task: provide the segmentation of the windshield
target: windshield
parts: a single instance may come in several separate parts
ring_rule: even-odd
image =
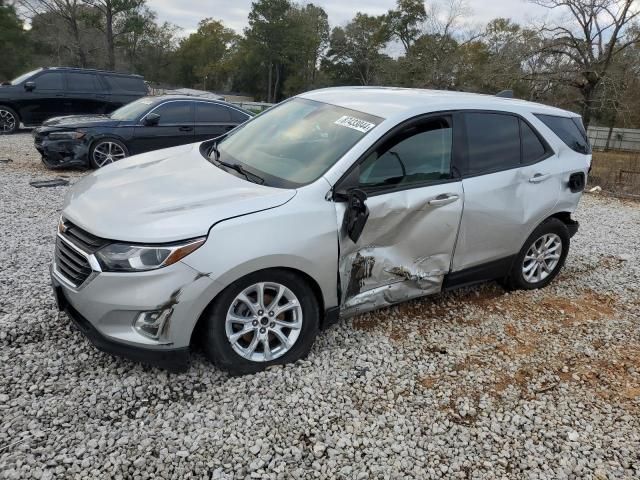
[[[38,68],[38,69],[31,71],[20,76],[14,79],[9,83],[12,85],[17,85],[21,83],[40,71],[42,70],[42,68]]]
[[[114,111],[110,116],[111,119],[122,121],[131,121],[136,120],[144,114],[154,103],[153,99],[146,97],[132,102]]]
[[[218,144],[219,159],[227,163],[232,164],[236,163],[262,177],[268,185],[290,188],[310,183],[317,179],[382,120],[374,116],[329,104],[303,99],[296,98],[271,109],[255,118]]]

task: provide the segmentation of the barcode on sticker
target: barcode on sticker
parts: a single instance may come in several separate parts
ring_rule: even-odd
[[[343,116],[335,121],[335,124],[356,130],[365,133],[375,127],[375,124],[350,116]]]

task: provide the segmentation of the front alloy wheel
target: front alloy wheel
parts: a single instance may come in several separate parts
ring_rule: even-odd
[[[227,337],[234,350],[243,357],[254,362],[266,362],[280,357],[290,350],[298,338],[303,324],[303,315],[300,303],[294,293],[282,284],[266,282],[260,282],[247,288],[237,295],[227,313],[225,327]]]
[[[126,149],[123,144],[114,140],[106,140],[98,143],[94,146],[91,152],[91,162],[94,168],[101,168],[116,161],[126,158],[128,155]]]
[[[0,107],[0,134],[8,134],[12,133],[16,131],[18,126],[18,121],[14,112],[6,108]]]
[[[296,273],[287,270],[267,269],[250,274],[234,282],[221,292],[209,308],[203,319],[202,332],[202,345],[208,357],[220,368],[234,374],[245,374],[259,372],[271,365],[291,363],[306,356],[310,351],[318,331],[320,322],[319,304],[316,295],[305,279]]]

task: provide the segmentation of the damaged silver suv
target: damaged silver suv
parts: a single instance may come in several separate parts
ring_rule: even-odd
[[[570,217],[581,197],[592,158],[581,118],[570,112],[519,100],[472,94],[389,88],[333,88],[306,93],[284,102],[225,135],[214,140],[147,153],[119,161],[84,178],[72,188],[66,200],[58,230],[52,278],[58,304],[97,347],[108,352],[174,370],[187,368],[190,346],[197,342],[216,365],[235,374],[256,372],[272,364],[292,362],[308,354],[318,332],[342,317],[461,286],[498,278],[509,288],[534,289],[549,285],[562,267],[579,224]]]

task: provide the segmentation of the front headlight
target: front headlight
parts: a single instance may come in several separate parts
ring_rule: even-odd
[[[168,266],[177,262],[200,247],[205,242],[206,238],[202,237],[177,244],[161,245],[154,246],[134,245],[119,243],[110,244],[98,251],[95,255],[104,271],[129,272],[135,272],[146,271]]]
[[[74,140],[83,138],[87,133],[83,131],[62,131],[60,132],[52,132],[47,135],[50,140]]]

